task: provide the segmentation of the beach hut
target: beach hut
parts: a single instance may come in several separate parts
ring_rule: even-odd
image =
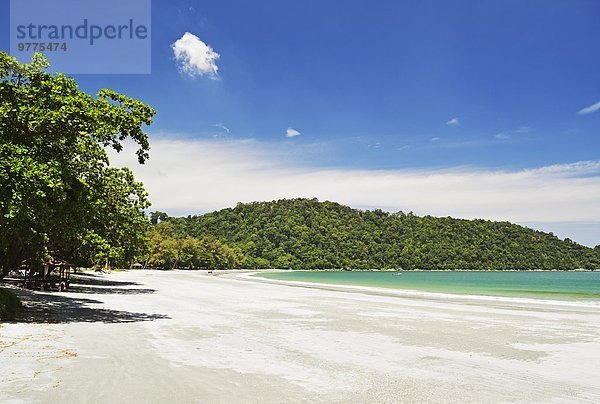
[[[38,289],[44,291],[56,290],[60,292],[68,290],[70,283],[71,274],[74,268],[74,265],[64,260],[56,258],[53,258],[36,267],[27,268],[24,272],[24,276],[23,283],[24,287],[31,289]]]

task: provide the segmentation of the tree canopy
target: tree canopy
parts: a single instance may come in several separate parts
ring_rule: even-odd
[[[148,158],[149,142],[142,126],[150,124],[155,111],[145,103],[104,88],[94,97],[80,90],[74,79],[61,74],[50,74],[46,70],[49,65],[44,55],[35,54],[30,64],[22,64],[4,52],[0,53],[0,279],[23,264],[36,265],[50,255],[57,255],[77,263],[88,264],[108,259],[118,262],[125,262],[145,252],[149,246],[146,234],[149,224],[143,212],[150,204],[142,184],[136,181],[129,169],[110,167],[106,147],[122,151],[124,140],[129,139],[138,144],[137,157],[141,164]]]
[[[167,221],[158,223],[150,232],[151,250],[146,262],[149,266],[169,269],[177,268],[196,269],[223,269],[240,268],[244,263],[244,255],[238,247],[231,247],[223,243],[213,236],[206,236],[198,238],[187,235],[178,234],[173,224]]]
[[[315,199],[294,199],[243,204],[203,215],[166,219],[180,235],[198,237],[213,236],[230,245],[239,247],[245,256],[245,266],[263,268],[322,269],[328,268],[379,269],[462,269],[503,270],[600,268],[600,248],[591,249],[568,240],[561,240],[553,234],[534,230],[507,222],[456,219],[448,217],[439,218],[430,216],[420,217],[412,214],[357,210],[332,202],[320,202]]]

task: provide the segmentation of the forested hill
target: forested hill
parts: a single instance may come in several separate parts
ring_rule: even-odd
[[[245,254],[245,266],[259,268],[283,268],[306,269],[343,268],[359,269],[383,268],[421,269],[568,269],[600,267],[600,246],[594,249],[582,246],[567,239],[563,241],[553,235],[506,222],[416,216],[411,214],[358,210],[332,202],[320,202],[315,199],[293,199],[269,202],[241,203],[234,207],[202,215],[168,219],[179,233],[200,237],[211,235],[230,245],[237,245]]]

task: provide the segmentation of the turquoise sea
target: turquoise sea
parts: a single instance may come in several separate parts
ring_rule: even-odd
[[[404,271],[400,272],[352,271],[285,271],[285,272],[260,273],[261,277],[280,280],[322,283],[340,285],[350,285],[389,288],[444,293],[463,294],[569,300],[600,300],[600,272],[574,272],[508,271],[504,272],[466,271]]]

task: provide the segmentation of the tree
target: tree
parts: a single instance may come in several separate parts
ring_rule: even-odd
[[[144,214],[144,210],[150,205],[142,183],[136,182],[130,170],[125,168],[115,168],[109,167],[104,170],[104,174],[97,183],[92,183],[93,197],[88,203],[90,221],[86,224],[81,244],[74,244],[81,247],[72,251],[71,256],[83,262],[91,262],[96,263],[108,260],[117,264],[128,264],[133,260],[138,258],[149,250],[149,242],[147,234],[150,224]],[[95,242],[98,238],[101,242]]]
[[[110,147],[118,151],[122,150],[122,142],[128,138],[138,144],[137,156],[141,164],[148,158],[149,144],[142,127],[150,124],[155,111],[146,104],[108,89],[101,89],[95,98],[81,91],[73,79],[63,75],[47,73],[48,61],[42,54],[35,54],[30,64],[22,64],[4,52],[0,54],[0,280],[10,271],[24,264],[35,266],[51,254],[82,263],[89,263],[99,259],[126,261],[141,253],[147,246],[145,231],[148,222],[143,212],[149,205],[146,194],[141,183],[135,181],[129,170],[110,167],[106,148]]]
[[[156,211],[154,211],[149,213],[151,224],[155,225],[168,219],[168,214],[164,212]]]
[[[239,248],[226,245],[214,237],[197,238],[187,235],[180,235],[170,220],[156,224],[150,231],[151,252],[147,262],[151,265],[168,269],[181,268],[196,269],[200,268],[213,269],[225,269],[238,268],[244,261],[245,257]]]

